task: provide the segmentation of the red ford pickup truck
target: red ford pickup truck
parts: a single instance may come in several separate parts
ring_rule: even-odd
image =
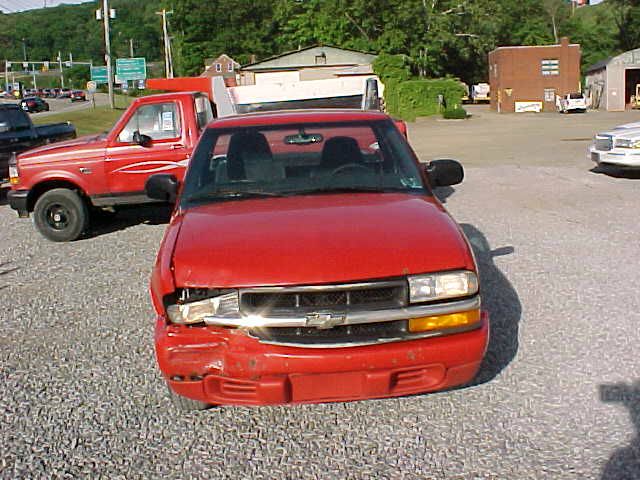
[[[9,166],[10,181],[12,188],[8,195],[9,204],[23,218],[33,213],[35,226],[47,238],[54,241],[70,241],[79,237],[88,228],[92,210],[117,205],[147,202],[151,200],[144,193],[144,185],[149,176],[157,172],[170,173],[182,178],[193,149],[203,129],[213,118],[211,103],[205,94],[190,92],[147,96],[135,100],[108,134],[84,137],[31,150],[18,156]]]
[[[145,186],[148,197],[177,203],[157,256],[150,287],[155,314],[155,355],[175,404],[184,408],[205,408],[213,403],[253,405],[341,401],[405,395],[440,390],[467,383],[476,376],[487,347],[488,315],[481,307],[478,272],[470,246],[458,225],[432,193],[431,187],[457,184],[463,179],[462,165],[452,160],[436,160],[422,166],[403,135],[387,115],[377,112],[335,111],[299,111],[243,115],[214,120],[203,133],[184,178],[168,173],[152,175]]]

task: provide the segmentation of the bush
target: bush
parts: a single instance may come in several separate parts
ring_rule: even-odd
[[[406,56],[402,55],[393,55],[382,53],[376,57],[372,65],[374,73],[376,74],[385,85],[389,82],[394,83],[406,81],[411,78],[411,73]]]
[[[452,79],[431,79],[429,80],[414,80],[385,83],[385,98],[387,110],[390,114],[406,120],[413,121],[417,117],[437,114],[443,110],[453,110],[460,109],[461,101],[464,91],[459,81]]]
[[[446,109],[443,113],[443,118],[448,119],[466,119],[468,115],[465,109],[460,107],[452,109]]]

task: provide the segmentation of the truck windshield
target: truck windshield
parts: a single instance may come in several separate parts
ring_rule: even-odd
[[[17,131],[29,129],[31,126],[27,115],[19,110],[17,109],[2,109],[0,112],[0,124],[4,124],[8,126],[11,131]]]
[[[390,120],[363,123],[315,124],[286,125],[230,129],[208,129],[203,135],[190,163],[182,194],[182,207],[206,202],[267,196],[311,195],[344,192],[387,192],[428,193],[408,144]]]

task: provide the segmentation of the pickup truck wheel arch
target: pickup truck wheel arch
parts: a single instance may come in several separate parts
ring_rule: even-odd
[[[41,195],[36,202],[34,209],[34,223],[39,232],[49,240],[59,242],[74,241],[87,229],[89,222],[89,213],[87,204],[76,191],[65,188],[54,188]]]
[[[33,212],[37,201],[43,194],[52,189],[63,188],[77,192],[78,194],[89,207],[91,207],[91,203],[89,198],[81,188],[71,182],[63,180],[52,180],[43,182],[36,185],[29,192],[27,208],[29,212]]]

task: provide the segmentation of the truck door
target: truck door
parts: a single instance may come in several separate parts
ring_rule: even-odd
[[[179,103],[172,101],[166,101],[150,104],[144,104],[139,106],[107,148],[105,167],[110,193],[116,195],[140,195],[144,190],[145,182],[150,175],[157,173],[173,174],[182,179],[190,154],[185,137],[184,124]],[[134,142],[134,132],[151,137],[151,142],[143,147]]]

